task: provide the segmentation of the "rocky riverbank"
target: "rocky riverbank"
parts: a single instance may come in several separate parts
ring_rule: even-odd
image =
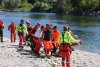
[[[0,41],[0,67],[61,67],[61,58],[59,57],[53,57],[53,56],[49,59],[44,56],[45,57],[35,57],[30,50],[30,47],[28,46],[24,46],[24,49],[22,50],[18,48],[18,41],[15,42],[17,43],[10,43],[10,40],[8,38],[4,38],[4,43],[1,43]],[[100,67],[100,55],[87,52],[82,51],[75,49],[75,50],[71,55],[71,67]],[[42,52],[41,54],[43,54]]]

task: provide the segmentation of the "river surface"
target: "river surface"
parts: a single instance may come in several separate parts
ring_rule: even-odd
[[[82,45],[78,46],[74,46],[75,49],[77,49],[89,52],[100,54],[100,16],[78,16],[63,14],[58,14],[60,15],[53,13],[40,13],[24,12],[4,12],[0,11],[0,19],[2,19],[5,25],[4,32],[4,37],[10,37],[10,34],[7,28],[8,28],[8,25],[12,22],[10,21],[14,21],[17,24],[19,24],[20,20],[23,19],[26,21],[27,20],[29,20],[34,27],[37,23],[38,22],[42,23],[41,24],[41,25],[45,25],[47,23],[58,26],[59,31],[61,32],[63,27],[63,26],[68,25],[69,25],[71,29],[74,34],[74,35],[78,35],[79,38],[83,41]]]

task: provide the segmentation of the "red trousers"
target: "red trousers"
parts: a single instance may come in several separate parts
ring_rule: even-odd
[[[34,51],[38,53],[39,53],[41,47],[40,40],[38,38],[34,37],[33,38],[33,39],[36,44]]]
[[[70,67],[70,55],[72,52],[72,50],[70,46],[66,43],[62,43],[60,47],[59,46],[60,50],[60,54],[62,58],[62,67]],[[66,62],[65,63],[65,61],[66,61]]]
[[[44,45],[46,53],[46,56],[49,57],[50,57],[50,54],[49,53],[53,46],[52,45],[51,41],[43,40]]]
[[[10,38],[11,42],[15,42],[16,40],[16,36],[14,32],[11,32],[10,34]]]
[[[18,32],[19,40],[19,46],[23,46],[24,37],[24,33],[22,33]]]
[[[60,53],[62,54],[61,58],[62,56],[62,67],[66,67],[64,66],[69,67],[70,67],[70,52],[64,52]]]

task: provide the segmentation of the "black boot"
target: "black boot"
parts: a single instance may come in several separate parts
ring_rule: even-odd
[[[1,38],[1,42],[3,42],[3,38]]]

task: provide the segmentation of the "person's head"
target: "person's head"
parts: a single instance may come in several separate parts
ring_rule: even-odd
[[[38,28],[37,24],[34,28],[35,28],[36,31]]]
[[[40,27],[40,22],[38,22],[37,25],[38,26]]]
[[[56,25],[55,27],[54,25],[53,30],[56,31],[58,30]]]
[[[41,26],[41,31],[44,31],[45,27],[43,26]]]
[[[48,30],[51,31],[52,31],[52,27],[50,26],[48,26]]]
[[[66,26],[67,30],[70,30],[70,26]]]
[[[27,20],[26,22],[27,26],[30,26],[30,22]]]
[[[14,22],[12,20],[11,24],[14,25]]]
[[[50,25],[53,30],[53,25],[52,24]]]
[[[21,27],[24,23],[24,20],[22,18],[20,21],[20,22]]]
[[[47,23],[46,24],[46,28],[48,29],[50,25]]]
[[[65,25],[63,28],[63,31],[67,31],[67,29]]]

